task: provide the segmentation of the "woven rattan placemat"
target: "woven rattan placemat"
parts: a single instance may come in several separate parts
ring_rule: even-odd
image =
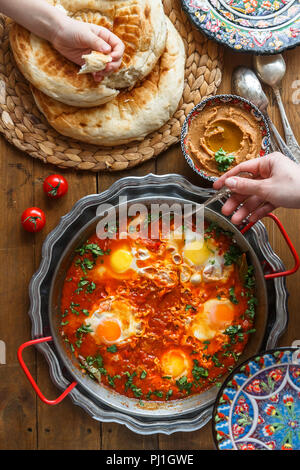
[[[0,36],[1,40],[0,61],[0,130],[8,141],[31,156],[61,167],[73,168],[81,170],[99,171],[103,170],[114,171],[130,168],[158,155],[180,139],[181,127],[186,116],[194,106],[207,96],[215,94],[221,80],[222,56],[222,48],[215,43],[207,39],[193,27],[180,7],[180,0],[163,0],[165,11],[181,35],[185,44],[187,56],[185,71],[185,86],[183,95],[177,111],[171,120],[160,129],[146,137],[144,141],[116,147],[108,148],[85,144],[59,134],[51,127],[35,105],[28,83],[16,67],[10,47],[8,38],[9,20],[0,14]]]

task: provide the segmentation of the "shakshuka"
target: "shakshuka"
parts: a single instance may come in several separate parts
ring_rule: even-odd
[[[145,238],[139,238],[138,233],[132,237],[128,229],[128,239],[121,239],[116,228],[116,238],[100,240],[95,233],[75,251],[74,258],[65,278],[61,301],[61,334],[69,352],[77,358],[79,367],[93,379],[123,395],[143,401],[155,400],[164,401],[179,399],[202,392],[212,386],[220,384],[222,377],[230,371],[241,354],[253,329],[256,300],[254,293],[254,269],[247,264],[246,255],[239,250],[230,232],[224,231],[216,224],[205,221],[204,235],[199,237],[193,227],[183,229],[181,238],[177,238],[173,221],[168,239],[162,237],[161,231],[158,239]]]

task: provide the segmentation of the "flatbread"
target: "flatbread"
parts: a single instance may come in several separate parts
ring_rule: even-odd
[[[33,87],[32,91],[37,105],[50,124],[60,133],[78,140],[103,146],[112,146],[126,144],[135,140],[143,140],[145,136],[162,127],[172,116],[177,108],[183,92],[184,81],[185,55],[184,45],[181,37],[169,19],[167,19],[168,34],[165,52],[153,70],[144,81],[131,90],[123,91],[110,102],[98,107],[81,109],[65,105],[49,97]]]
[[[13,25],[10,32],[10,42],[17,65],[27,80],[37,88],[49,96],[65,104],[80,107],[91,107],[105,103],[112,99],[118,94],[120,89],[132,87],[152,70],[165,48],[166,34],[166,26],[165,17],[161,0],[48,0],[48,2],[65,11],[69,16],[78,20],[103,26],[114,32],[123,42],[125,46],[125,52],[120,69],[101,82],[95,82],[91,74],[78,74],[80,67],[68,60],[56,51],[50,43],[36,36],[17,24]]]
[[[78,73],[81,74],[98,72],[103,70],[107,67],[105,66],[112,61],[112,57],[110,55],[104,54],[100,52],[94,51],[93,50],[90,54],[84,55],[83,54],[82,59],[86,62],[82,66]]]

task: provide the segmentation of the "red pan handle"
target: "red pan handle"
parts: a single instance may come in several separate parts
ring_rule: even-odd
[[[42,393],[39,388],[29,371],[23,359],[22,354],[23,350],[28,347],[34,345],[45,342],[52,341],[53,337],[49,336],[48,337],[40,338],[28,341],[21,345],[18,350],[17,354],[19,362],[29,381],[40,399],[45,403],[49,405],[56,405],[60,403],[70,392],[77,384],[77,381],[72,382],[67,388],[58,398],[54,400],[50,400],[45,397]]]
[[[290,275],[294,273],[299,269],[300,265],[300,261],[299,256],[288,235],[281,222],[273,213],[270,213],[266,216],[274,220],[279,229],[283,236],[287,244],[294,259],[295,263],[294,267],[292,269],[281,272],[277,272],[265,275],[265,279],[272,279],[276,278]],[[250,223],[244,227],[241,231],[242,235],[249,230],[255,223]]]

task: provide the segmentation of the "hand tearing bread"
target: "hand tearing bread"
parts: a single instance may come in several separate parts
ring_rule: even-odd
[[[82,74],[93,73],[101,71],[105,69],[107,64],[111,62],[112,61],[112,57],[110,55],[104,54],[100,52],[94,51],[93,50],[90,54],[84,55],[83,54],[82,58],[85,62],[85,63],[81,68],[78,74]]]
[[[33,96],[38,107],[48,121],[59,133],[87,143],[109,147],[127,144],[133,141],[141,141],[149,134],[162,127],[175,113],[183,93],[185,64],[185,50],[183,40],[170,20],[166,18],[168,30],[166,48],[160,59],[150,74],[141,82],[131,89],[125,90],[120,93],[112,100],[104,105],[91,108],[85,108],[71,107],[49,97],[36,88],[32,87]]]
[[[76,20],[86,22],[107,28],[123,41],[125,48],[122,63],[118,70],[106,77],[100,82],[96,82],[90,73],[78,74],[78,65],[66,59],[48,42],[31,33],[18,24],[12,24],[9,37],[12,50],[19,69],[30,83],[50,97],[68,105],[83,108],[98,106],[114,99],[123,89],[132,88],[152,71],[165,49],[167,29],[162,0],[46,0],[51,4],[65,9],[67,15]]]

